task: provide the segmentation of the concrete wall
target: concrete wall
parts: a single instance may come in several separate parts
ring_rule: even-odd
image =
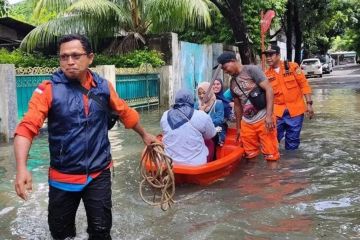
[[[15,66],[12,64],[0,64],[0,119],[1,117],[0,126],[0,141],[9,142],[13,135],[16,127],[17,121],[17,104],[16,89]]]
[[[100,66],[96,66],[96,72],[102,77],[106,79],[110,82],[111,82],[115,90],[116,90],[116,74],[115,65],[98,65]]]
[[[167,66],[162,68],[160,75],[160,89],[161,94],[160,98],[161,105],[167,107],[173,104],[176,92],[181,88],[185,88],[194,91],[194,94],[198,83],[205,81],[210,81],[214,72],[213,67],[217,65],[217,57],[224,51],[232,51],[236,53],[239,60],[240,58],[237,48],[233,46],[225,45],[219,43],[207,45],[208,44],[199,44],[180,41],[179,42],[177,33],[173,33],[169,34],[165,34],[163,38],[158,36],[154,39],[149,41],[149,48],[158,50],[163,52]],[[222,79],[224,78],[222,72],[219,77]],[[225,79],[225,83],[227,86],[227,79]],[[165,46],[160,46],[162,44]]]

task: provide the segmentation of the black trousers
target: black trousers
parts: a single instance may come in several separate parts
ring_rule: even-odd
[[[83,200],[86,212],[88,225],[87,231],[89,235],[89,239],[111,239],[110,232],[112,225],[112,214],[111,210],[112,206],[111,195],[111,173],[109,169],[103,172],[89,183],[81,192],[74,192],[64,191],[50,186],[49,193],[48,222],[51,234],[54,239],[62,239],[71,238],[76,236],[75,218],[77,210],[81,200]]]

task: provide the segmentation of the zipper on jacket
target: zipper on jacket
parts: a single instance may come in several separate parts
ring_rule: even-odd
[[[86,120],[85,129],[86,148],[85,151],[86,151],[85,158],[86,156],[85,160],[86,174],[88,179],[89,172],[88,159],[88,123],[90,112],[90,99],[88,99],[88,104],[87,102],[88,106],[87,105],[88,109],[88,113],[86,115],[85,109],[84,107],[84,112]]]

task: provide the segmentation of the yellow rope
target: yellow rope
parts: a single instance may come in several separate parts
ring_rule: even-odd
[[[143,179],[141,180],[139,188],[139,192],[141,197],[143,201],[153,206],[160,206],[162,210],[166,211],[170,207],[173,202],[173,197],[175,193],[175,179],[174,174],[172,170],[172,159],[165,154],[164,149],[162,144],[158,143],[153,143],[147,147],[144,153],[140,163],[140,172]],[[150,187],[153,193],[153,197],[152,201],[146,199],[143,192],[146,187]],[[158,193],[160,196],[160,200],[155,200]],[[151,171],[147,169],[146,166],[150,166]]]

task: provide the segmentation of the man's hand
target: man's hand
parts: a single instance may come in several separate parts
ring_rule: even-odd
[[[155,142],[159,142],[158,141],[154,135],[153,137],[153,135],[146,132],[145,132],[143,136],[142,135],[143,142],[144,140],[145,145],[148,145],[146,146],[150,145]]]
[[[265,121],[265,125],[266,127],[269,132],[274,130],[275,128],[275,124],[272,116],[266,116]]]
[[[32,176],[30,172],[25,168],[26,169],[18,170],[18,171],[16,175],[15,184],[15,189],[18,196],[25,200],[29,199],[28,198],[28,191],[31,191],[32,189]]]
[[[308,104],[307,103],[307,108],[306,115],[310,118],[308,119],[312,119],[314,117],[314,113],[312,105]]]

